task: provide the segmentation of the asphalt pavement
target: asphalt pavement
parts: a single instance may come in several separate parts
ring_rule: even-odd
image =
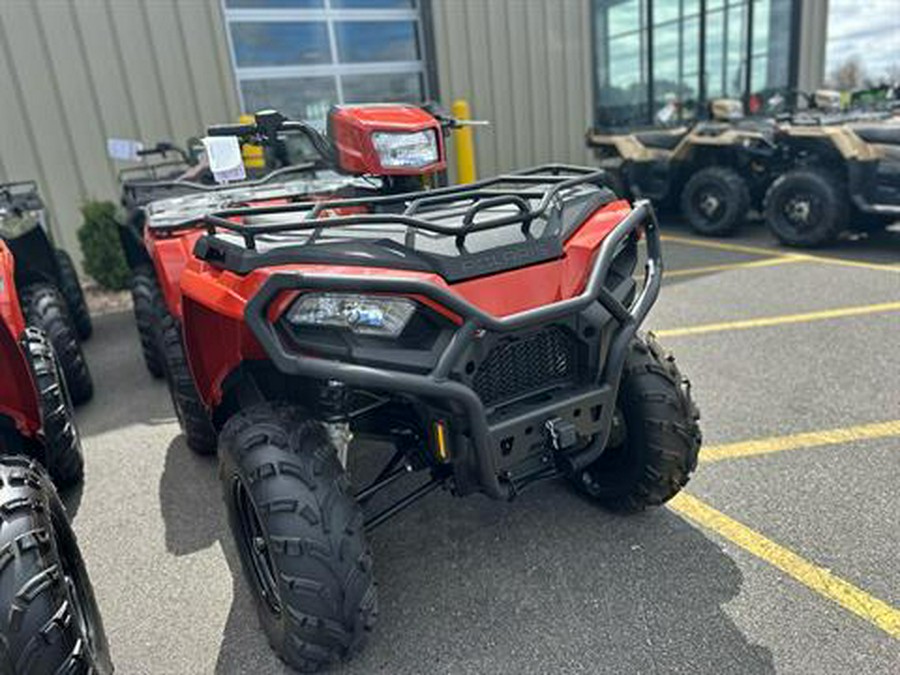
[[[900,432],[830,443],[818,432],[900,421],[900,306],[900,232],[850,242],[810,256],[778,247],[757,227],[729,240],[698,240],[677,225],[664,225],[668,278],[648,324],[677,356],[700,406],[705,443],[712,449],[687,488],[695,500],[629,517],[609,515],[559,481],[540,484],[509,504],[435,493],[376,531],[373,541],[381,616],[365,652],[333,672],[402,674],[483,673],[897,673],[900,662],[900,459]],[[225,521],[214,460],[194,456],[183,442],[164,383],[151,379],[141,360],[132,316],[125,312],[96,318],[95,337],[85,346],[98,393],[78,414],[86,458],[85,487],[65,496],[102,611],[118,673],[291,673],[272,653],[259,626]],[[794,438],[795,433],[812,435],[804,441],[768,441],[738,457],[715,459],[716,449],[749,440]],[[352,448],[358,462],[385,449],[361,444]],[[696,502],[725,518],[697,516]]]

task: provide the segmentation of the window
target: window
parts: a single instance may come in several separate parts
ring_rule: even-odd
[[[337,103],[384,102],[391,101],[420,102],[429,97],[425,66],[422,24],[417,0],[222,0],[242,109],[249,112],[272,107],[291,117],[323,124],[329,107]]]
[[[258,66],[286,66],[330,63],[331,58],[327,27],[325,22],[239,22],[232,25],[232,34],[235,62],[239,68]]]
[[[791,81],[792,11],[797,0],[593,0],[595,31],[596,93],[595,124],[604,127],[656,123],[676,124],[705,109],[705,103],[714,98],[727,97],[751,102],[752,95],[787,88]]]

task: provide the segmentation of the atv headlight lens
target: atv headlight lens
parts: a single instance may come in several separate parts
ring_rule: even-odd
[[[374,296],[344,293],[309,293],[303,295],[291,306],[286,315],[287,321],[296,326],[328,326],[346,328],[360,334],[396,337],[401,333],[415,310],[414,302],[406,298]]]
[[[437,162],[439,158],[438,140],[433,129],[414,132],[373,132],[372,141],[383,168],[421,168]]]

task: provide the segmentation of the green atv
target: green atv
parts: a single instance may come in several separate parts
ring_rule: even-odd
[[[710,103],[710,120],[672,128],[654,128],[616,132],[589,130],[586,144],[593,149],[600,163],[620,189],[636,198],[649,198],[663,208],[678,208],[694,231],[707,236],[725,236],[735,232],[751,208],[761,205],[766,188],[771,181],[770,162],[775,152],[773,141],[775,122],[768,118],[743,118],[741,102],[723,99]]]

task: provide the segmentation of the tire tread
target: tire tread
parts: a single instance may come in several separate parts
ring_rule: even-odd
[[[269,532],[269,546],[275,558],[284,613],[282,634],[268,636],[276,653],[291,666],[309,673],[360,651],[377,618],[377,598],[369,548],[361,526],[361,510],[353,498],[351,488],[322,424],[306,418],[303,412],[292,405],[264,403],[238,413],[224,425],[220,438],[223,488],[229,501],[231,471],[237,471],[249,484],[261,518]],[[264,626],[267,608],[259,601]]]

